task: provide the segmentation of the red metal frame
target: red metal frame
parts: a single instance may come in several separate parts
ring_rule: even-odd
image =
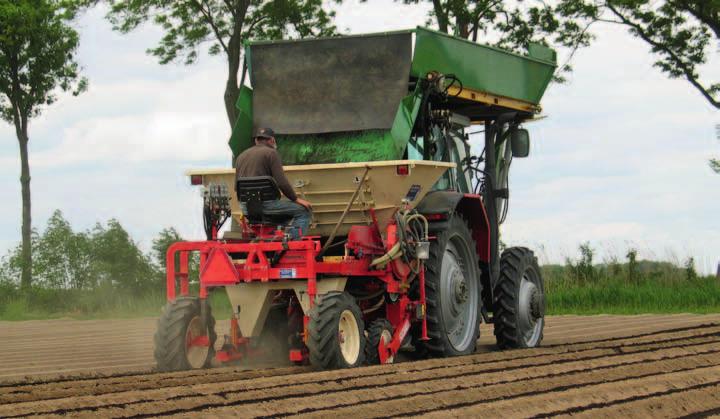
[[[261,234],[253,241],[221,241],[217,240],[173,243],[168,249],[166,257],[166,296],[169,301],[175,300],[178,292],[182,296],[189,296],[189,252],[200,253],[199,298],[206,299],[210,288],[253,282],[267,282],[279,280],[298,280],[307,281],[307,290],[311,307],[316,303],[318,275],[340,276],[365,280],[370,287],[373,279],[383,283],[387,292],[398,295],[398,301],[386,303],[385,314],[395,330],[391,342],[379,342],[380,359],[383,363],[397,352],[413,321],[421,321],[422,339],[427,339],[427,326],[425,316],[425,279],[424,266],[419,266],[418,278],[420,287],[419,300],[412,301],[407,293],[412,273],[412,268],[401,260],[395,260],[381,268],[370,267],[371,260],[379,254],[391,248],[396,242],[396,226],[390,223],[386,232],[387,241],[382,241],[377,226],[359,227],[352,233],[353,243],[347,246],[357,254],[333,261],[317,260],[322,244],[317,236],[291,241],[283,240],[282,232],[254,226],[243,227]],[[231,321],[230,345],[217,353],[217,360],[223,362],[238,360],[250,355],[248,339],[240,335],[237,320],[234,316]],[[307,362],[307,349],[293,348],[289,354],[290,360],[294,362]],[[303,316],[302,341],[306,343],[309,317]],[[244,260],[232,260],[231,254],[244,254]],[[204,341],[197,339],[188,344],[208,344],[206,336]],[[283,254],[274,264],[270,254]],[[176,256],[179,252],[179,268],[176,272]]]
[[[486,210],[480,195],[472,194],[465,194],[457,206],[457,211],[461,213],[469,222],[472,229],[472,234],[477,246],[477,253],[481,261],[488,263],[490,262],[490,235],[489,222]]]

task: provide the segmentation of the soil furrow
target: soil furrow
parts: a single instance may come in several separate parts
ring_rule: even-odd
[[[617,380],[608,380],[592,385],[568,387],[563,387],[562,390],[527,396],[515,396],[492,402],[469,403],[465,401],[459,405],[447,407],[441,411],[436,410],[424,416],[437,417],[445,417],[485,415],[490,416],[497,415],[521,417],[550,416],[567,412],[579,412],[586,409],[609,405],[625,400],[631,401],[683,391],[690,389],[715,386],[720,385],[720,366],[712,366],[683,370],[639,377],[628,376]]]
[[[98,377],[92,377],[92,375],[83,375],[76,377],[59,377],[55,374],[49,378],[45,378],[41,376],[29,379],[25,378],[21,380],[16,379],[0,382],[0,392],[4,388],[17,386],[22,384],[33,385],[70,382],[78,380],[85,380],[95,378],[105,379],[121,377],[139,376],[142,374],[147,374],[147,371],[129,371],[127,372],[108,374],[102,374]],[[620,340],[650,338],[663,335],[686,332],[691,332],[694,330],[706,330],[710,328],[720,327],[720,325],[711,323],[705,323],[705,324],[686,326],[662,330],[647,332],[635,335],[620,337],[615,337],[608,339],[600,339],[588,342],[583,342],[582,345],[588,345],[595,343],[609,344]],[[557,344],[555,345],[546,345],[542,348],[537,350],[546,350],[558,347],[569,347],[566,345]],[[190,372],[190,374],[196,374],[199,372]],[[516,354],[522,352],[512,351]],[[204,372],[199,373],[204,375]]]
[[[294,375],[309,370],[305,367],[288,367],[286,368],[269,368],[253,370],[241,369],[234,369],[230,371],[226,368],[211,370],[202,370],[203,374],[185,375],[188,373],[156,373],[137,376],[117,377],[106,379],[93,379],[85,381],[71,381],[62,383],[62,387],[55,385],[25,385],[20,387],[8,388],[6,392],[0,395],[0,402],[4,404],[56,399],[60,398],[117,393],[130,390],[154,389],[161,387],[167,387],[186,386],[191,384],[214,383],[219,379],[227,381],[245,380],[273,376],[279,376]],[[140,383],[135,381],[142,378],[144,382]]]
[[[56,369],[53,374],[54,376],[65,377],[73,377],[73,379],[84,374],[97,376],[100,371],[107,370],[111,371],[110,375],[119,371],[144,371],[144,374],[150,373],[155,366],[146,362],[141,362],[139,363],[125,363],[106,365],[96,365],[85,367],[80,366],[68,369]],[[9,379],[16,379],[19,377],[29,377],[27,372],[23,372],[17,373],[0,374],[0,379],[6,378]]]
[[[521,366],[536,364],[537,359],[541,359],[545,362],[552,362],[556,359],[570,359],[648,349],[672,346],[679,342],[685,345],[712,341],[716,339],[718,329],[710,329],[713,333],[703,333],[689,340],[693,331],[681,332],[677,335],[669,334],[648,342],[645,338],[616,342],[601,352],[603,344],[592,345],[584,344],[573,347],[560,347],[551,352],[546,349],[540,349],[529,351],[514,351],[518,356],[507,357],[511,352],[499,352],[458,358],[422,361],[391,366],[332,372],[317,373],[307,376],[307,382],[322,380],[330,374],[331,379],[344,378],[355,378],[376,374],[376,369],[380,368],[381,374],[408,373],[419,370],[444,369],[450,367],[462,367],[482,362],[488,368],[502,368],[506,366],[503,362]],[[208,383],[221,383],[251,377],[243,377],[244,371],[239,374],[237,370],[218,369],[195,373],[189,372],[170,374],[153,374],[142,376],[131,376],[119,378],[93,379],[76,382],[64,382],[59,384],[29,385],[0,389],[0,402],[44,400],[79,395],[95,395],[125,391]],[[266,376],[283,375],[287,372],[297,373],[302,368],[294,368],[289,370],[267,370]],[[263,370],[250,373],[262,376]],[[547,358],[561,354],[561,358]],[[300,377],[292,377],[294,382]]]
[[[154,345],[147,346],[137,347],[130,351],[122,350],[114,350],[102,347],[86,349],[78,349],[75,353],[59,354],[50,352],[46,353],[37,353],[33,351],[32,356],[35,360],[29,361],[33,364],[38,364],[57,365],[68,360],[92,362],[98,360],[98,353],[103,352],[105,357],[119,357],[123,355],[128,356],[142,356],[152,360]],[[3,362],[7,365],[17,362],[18,363],[28,362],[28,353],[23,354],[18,354],[11,356],[3,357]]]
[[[604,368],[634,361],[640,364],[665,357],[693,356],[697,354],[712,353],[712,358],[719,357],[720,343],[716,342],[687,347],[661,348],[649,349],[657,353],[647,353],[647,349],[638,353],[608,352],[589,358],[548,360],[544,366],[531,367],[529,363],[501,366],[486,364],[449,368],[437,372],[424,370],[412,371],[402,374],[386,374],[367,377],[352,377],[344,379],[331,379],[324,382],[298,383],[290,376],[291,384],[277,384],[278,379],[268,379],[267,386],[262,385],[262,379],[244,383],[229,383],[223,387],[217,384],[139,393],[116,394],[105,398],[100,402],[94,398],[83,398],[63,401],[54,405],[60,409],[40,410],[38,403],[23,406],[33,412],[47,414],[87,413],[91,411],[100,416],[126,416],[138,411],[152,415],[165,413],[169,405],[178,412],[187,410],[194,411],[215,406],[267,403],[295,406],[300,398],[331,397],[351,391],[374,392],[376,388],[383,387],[383,392],[398,388],[406,391],[436,383],[441,383],[454,382],[458,385],[479,380],[487,380],[495,376],[515,377],[521,376],[530,378],[560,372],[564,374],[595,368]],[[81,403],[86,403],[91,406],[75,407]],[[109,408],[100,408],[104,405],[116,405]],[[51,405],[42,402],[43,407]],[[15,411],[22,406],[14,406]]]
[[[587,321],[579,320],[575,322],[558,325],[558,330],[554,330],[561,336],[568,334],[573,334],[579,331],[591,332],[608,330],[621,330],[629,328],[646,327],[652,327],[654,323],[660,323],[664,327],[672,327],[673,324],[681,324],[693,321],[691,315],[685,316],[681,315],[668,317],[667,319],[658,319],[657,316],[649,315],[625,318],[619,322],[606,322],[603,324],[596,325],[589,331],[587,327]],[[553,330],[549,324],[546,329],[548,331]],[[651,321],[645,320],[650,319]]]
[[[560,338],[563,344],[568,342],[579,343],[585,342],[591,340],[595,340],[599,337],[609,338],[610,337],[616,337],[623,338],[629,334],[632,335],[636,332],[641,332],[648,329],[649,325],[641,323],[630,327],[619,327],[615,325],[611,325],[596,327],[589,329],[586,327],[571,331],[567,330],[558,333],[557,338]],[[663,323],[663,327],[671,327],[687,323],[683,321],[671,321],[673,322]]]
[[[270,368],[266,365],[240,366],[170,373],[153,372],[152,335],[155,330],[155,319],[128,320],[0,322],[2,365],[0,369],[0,417],[42,416],[103,417],[147,417],[160,415],[273,417],[299,415],[315,417],[442,416],[578,416],[717,417],[720,408],[720,315],[686,315],[598,316],[564,316],[547,318],[545,346],[533,350],[493,351],[492,325],[483,325],[477,353],[466,357],[435,359],[355,369],[316,372],[307,367]],[[27,347],[39,345],[38,351],[27,352]],[[219,321],[219,331],[226,325]],[[63,345],[63,338],[73,345]]]
[[[480,374],[451,379],[427,380],[409,385],[402,384],[356,390],[348,390],[330,394],[320,394],[311,397],[297,398],[261,403],[244,404],[240,406],[233,404],[208,411],[193,411],[201,414],[220,415],[227,414],[233,409],[241,409],[249,415],[267,417],[295,414],[313,417],[371,417],[418,414],[434,409],[441,411],[451,407],[453,402],[472,400],[476,402],[498,400],[523,394],[540,394],[612,380],[625,380],[629,377],[654,376],[668,372],[690,370],[716,365],[717,354],[712,353],[674,359],[641,362],[627,365],[614,365],[589,369],[586,362],[578,362],[571,370],[555,373],[550,367],[539,371],[534,368],[491,375]]]
[[[654,395],[636,400],[623,400],[607,406],[587,409],[580,412],[572,412],[562,416],[569,416],[585,418],[608,417],[649,416],[667,418],[698,418],[707,417],[720,412],[720,385],[707,385],[703,384],[696,388],[688,389],[677,389],[678,391],[662,395]]]
[[[686,415],[678,418],[681,419],[702,419],[707,418],[716,419],[720,419],[720,407],[717,407],[701,412]],[[717,389],[715,395],[720,394],[720,389]],[[716,406],[720,406],[719,402]]]
[[[428,372],[438,370],[440,374],[448,374],[454,371],[467,372],[469,366],[484,372],[537,365],[538,357],[532,356],[499,361],[494,359],[496,354],[501,355],[507,352],[501,352],[493,354],[489,354],[441,360],[433,360],[401,364],[390,366],[307,374],[300,376],[294,376],[280,382],[270,380],[269,385],[277,387],[348,378],[356,379],[374,375],[413,374],[419,371]],[[114,380],[104,386],[97,382],[88,381],[86,386],[78,386],[76,382],[71,386],[54,390],[49,386],[27,386],[21,389],[15,388],[14,392],[0,396],[0,402],[8,403],[47,400],[94,394],[120,393],[124,390],[158,389],[158,387],[167,387],[198,384],[203,381],[194,377],[175,379],[171,374],[164,380],[154,379],[150,375],[144,386],[140,386],[128,376],[123,385]],[[556,362],[568,362],[579,359],[589,359],[642,351],[651,351],[669,347],[701,345],[718,341],[718,332],[701,335],[693,339],[679,338],[658,341],[651,343],[628,342],[626,347],[619,347],[588,349],[576,352],[566,352],[544,356],[541,360],[545,364]],[[236,373],[228,375],[209,372],[204,378],[206,383],[223,384],[226,391],[251,389],[260,385],[256,380],[250,387],[240,386],[232,382],[241,378]]]
[[[146,356],[135,356],[117,357],[109,356],[103,360],[84,361],[70,362],[65,362],[58,368],[67,369],[72,369],[84,367],[86,368],[96,366],[100,367],[105,366],[115,366],[119,364],[134,364],[143,363],[147,364],[149,360],[153,359]],[[41,365],[35,366],[21,366],[10,368],[0,368],[0,375],[7,375],[21,373],[28,373],[37,370],[41,370],[48,367]]]

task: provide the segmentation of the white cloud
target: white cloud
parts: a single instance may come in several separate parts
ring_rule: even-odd
[[[560,262],[577,254],[577,244],[589,240],[598,250],[600,259],[613,256],[623,257],[630,246],[640,250],[640,256],[681,261],[693,254],[701,270],[713,273],[720,256],[720,176],[711,173],[705,161],[720,152],[714,129],[720,117],[686,81],[669,80],[654,67],[644,44],[610,27],[597,26],[597,44],[578,53],[570,85],[551,85],[542,104],[549,118],[528,125],[533,142],[531,157],[514,162],[511,177],[511,209],[502,233],[504,242],[533,245],[545,261]],[[195,66],[161,66],[144,52],[160,35],[151,25],[127,36],[112,33],[98,10],[81,20],[81,61],[90,80],[90,91],[76,98],[65,96],[30,125],[34,223],[39,229],[54,209],[61,208],[76,228],[90,228],[95,222],[117,217],[147,249],[153,235],[165,226],[177,226],[186,237],[202,238],[199,197],[182,173],[187,168],[228,165],[229,155],[226,143],[229,132],[222,101],[225,69],[221,59],[203,57]],[[409,6],[389,0],[362,3],[354,0],[336,6],[338,27],[356,33],[404,29],[425,24],[428,4]],[[19,236],[20,215],[17,146],[12,127],[2,124],[0,130],[0,251],[9,248]],[[711,78],[720,79],[717,53],[703,71]]]
[[[227,145],[218,140],[228,136],[222,120],[212,115],[189,113],[160,111],[146,115],[140,115],[109,117],[99,117],[77,123],[65,129],[62,135],[62,141],[55,147],[36,153],[33,159],[34,167],[56,167],[88,162],[111,166],[119,161],[126,162],[157,161],[165,160],[195,162],[217,159],[226,154]]]

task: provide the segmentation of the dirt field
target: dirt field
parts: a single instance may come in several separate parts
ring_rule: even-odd
[[[245,366],[178,373],[151,373],[153,320],[0,322],[0,417],[67,415],[71,416],[142,417],[161,415],[182,415],[263,417],[300,415],[316,417],[449,416],[539,417],[561,415],[595,416],[620,415],[663,417],[695,416],[704,417],[720,414],[720,315],[700,316],[692,315],[640,316],[549,317],[542,349],[500,352],[492,350],[492,332],[484,327],[479,352],[473,356],[400,363],[395,365],[316,373],[303,367],[248,370]]]

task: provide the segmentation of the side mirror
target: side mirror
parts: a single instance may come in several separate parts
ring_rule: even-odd
[[[530,144],[529,133],[526,129],[518,128],[511,131],[511,149],[513,157],[520,158],[524,158],[528,156],[530,149]]]

